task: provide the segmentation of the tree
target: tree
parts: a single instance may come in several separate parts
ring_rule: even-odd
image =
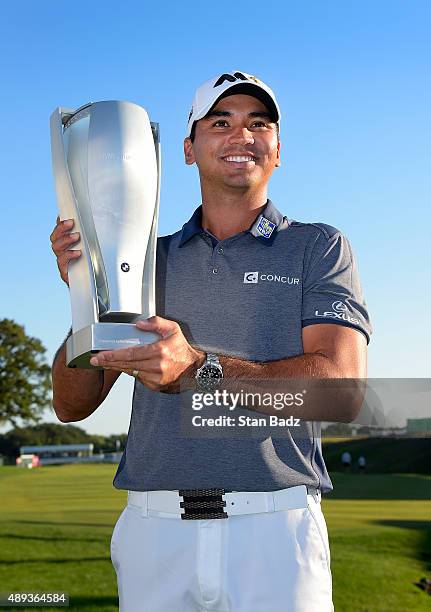
[[[10,423],[14,428],[20,420],[26,423],[40,421],[42,413],[51,405],[50,398],[50,368],[45,359],[46,350],[40,340],[26,335],[24,327],[10,319],[1,319],[0,324],[0,424]]]
[[[106,437],[105,445],[107,451],[113,451],[117,450],[117,441],[119,441],[119,450],[124,450],[127,440],[127,434],[123,433],[124,434],[112,434]]]
[[[19,455],[19,450],[21,446],[49,445],[72,444],[81,444],[93,442],[92,436],[77,426],[52,423],[41,423],[33,426],[23,427],[17,427],[7,432],[0,437],[0,454],[14,458]]]
[[[111,452],[116,450],[116,440],[120,440],[121,449],[124,449],[127,437],[127,434],[113,434],[107,437],[100,435],[90,434],[81,428],[72,424],[40,423],[39,424],[25,427],[16,427],[3,434],[0,438],[0,455],[4,455],[13,461],[19,454],[20,446],[75,444],[93,443],[94,447],[94,453],[96,454],[102,451],[107,452]]]

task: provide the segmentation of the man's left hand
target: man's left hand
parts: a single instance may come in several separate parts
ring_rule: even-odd
[[[150,344],[109,351],[102,351],[90,359],[91,364],[105,369],[119,371],[131,374],[138,372],[136,378],[151,390],[169,393],[178,393],[182,382],[193,379],[196,369],[205,362],[205,353],[195,349],[189,344],[184,336],[177,322],[155,316],[137,322],[136,326],[143,331],[152,332],[160,335],[161,339]]]

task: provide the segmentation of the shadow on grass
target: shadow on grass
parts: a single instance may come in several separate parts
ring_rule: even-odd
[[[390,474],[397,473],[405,473],[429,475],[431,471],[431,441],[429,437],[407,438],[384,438],[375,436],[366,438],[354,438],[329,442],[322,438],[324,459],[329,472],[342,470],[341,456],[343,452],[347,451],[351,454],[353,465],[357,465],[357,460],[360,455],[365,456],[367,472],[375,474],[384,473]]]
[[[6,566],[36,564],[40,565],[45,563],[62,564],[72,563],[91,562],[98,562],[102,561],[111,563],[110,556],[102,556],[100,557],[80,557],[63,559],[59,558],[45,558],[39,557],[36,559],[24,559],[4,560],[0,561],[0,566]]]
[[[416,558],[421,562],[426,564],[426,571],[431,571],[431,521],[399,520],[395,520],[385,519],[387,520],[370,521],[374,524],[389,527],[395,527],[403,529],[416,530],[422,532],[422,537],[416,551]]]
[[[74,542],[103,543],[105,540],[105,538],[69,538],[53,536],[33,536],[19,535],[11,533],[4,533],[0,535],[0,539],[26,540],[48,542]]]
[[[113,529],[116,521],[108,524],[102,523],[82,523],[78,522],[46,521],[17,520],[10,520],[9,524],[37,525],[47,525],[57,527],[95,527]]]
[[[119,605],[118,596],[81,596],[71,596],[69,601],[71,608],[82,608],[85,606],[92,607],[99,612],[103,610],[103,606],[113,606],[118,609]]]

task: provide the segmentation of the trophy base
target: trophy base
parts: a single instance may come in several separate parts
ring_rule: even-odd
[[[72,368],[95,369],[102,369],[102,368],[91,366],[90,361],[91,357],[99,351],[120,349],[152,343],[160,339],[159,335],[151,332],[146,332],[138,329],[135,324],[129,323],[102,323],[98,322],[84,328],[73,334],[68,339],[66,343],[66,362],[67,366]]]

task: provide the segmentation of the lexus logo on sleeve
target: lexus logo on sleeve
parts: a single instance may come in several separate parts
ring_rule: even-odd
[[[332,309],[334,310],[347,312],[348,310],[348,308],[346,304],[341,301],[336,301],[332,303]]]
[[[348,314],[348,306],[343,302],[338,300],[333,302],[331,307],[333,311],[325,311],[322,313],[317,310],[315,312],[315,316],[318,317],[336,319],[343,320],[351,323],[360,324],[360,320],[359,319]]]

